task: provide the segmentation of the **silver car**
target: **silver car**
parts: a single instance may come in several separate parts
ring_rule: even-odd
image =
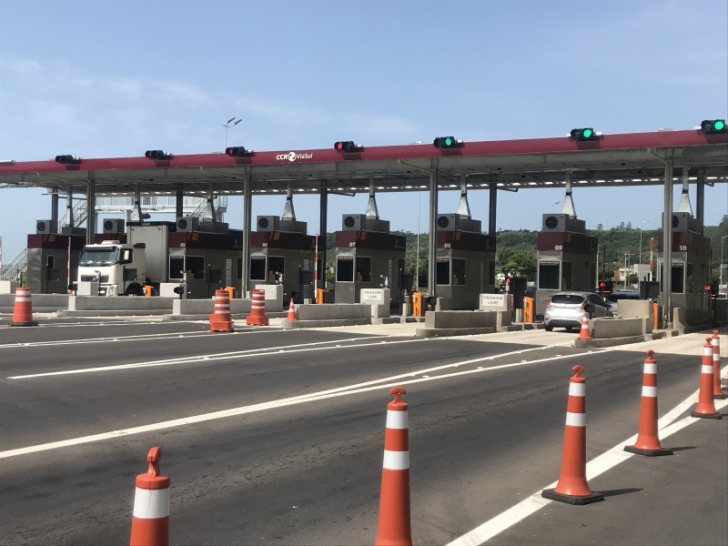
[[[597,294],[590,292],[567,291],[557,293],[548,300],[544,316],[545,330],[552,331],[554,327],[563,327],[570,331],[580,328],[583,316],[586,311],[588,318],[611,316],[609,309],[603,298]]]

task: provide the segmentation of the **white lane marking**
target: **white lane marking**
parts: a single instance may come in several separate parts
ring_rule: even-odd
[[[567,358],[585,357],[592,356],[585,354],[576,354],[563,357],[550,357],[526,362],[522,362],[456,372],[439,376],[417,379],[408,379],[411,374],[396,376],[397,381],[378,385],[371,384],[393,380],[386,378],[329,390],[225,410],[125,429],[27,447],[8,450],[0,452],[0,459],[31,453],[45,451],[137,434],[232,417],[309,402],[362,393],[404,385],[447,379],[481,372],[492,371]],[[450,368],[454,365],[447,365],[439,368]],[[474,361],[484,360],[491,357],[485,357]],[[608,352],[612,349],[605,349],[602,353]],[[544,349],[539,347],[532,350]]]
[[[8,377],[8,379],[29,379],[42,377],[113,371],[194,363],[198,362],[261,357],[271,355],[272,351],[294,353],[329,350],[338,348],[329,346],[318,346],[332,343],[330,342],[317,342],[306,344],[301,344],[289,347],[308,347],[290,349],[286,351],[277,347],[255,349],[225,353],[187,357],[113,366],[67,370],[19,376]],[[379,343],[369,343],[365,344],[349,345],[345,348],[355,348],[373,346]],[[389,344],[414,343],[421,341],[419,340],[390,341]]]
[[[200,355],[185,357],[113,366],[76,369],[8,377],[7,379],[27,379],[52,376],[111,371],[191,363],[214,360],[222,360],[234,358],[246,358],[256,356],[264,356],[270,354],[274,351],[285,352],[279,347],[270,347],[207,355]],[[316,349],[298,349],[289,352],[296,352],[327,349],[332,349],[337,347],[318,347],[333,343],[333,341],[323,341],[296,345],[283,346],[284,349],[307,347],[317,347]],[[336,340],[340,342],[360,341],[368,338],[351,338],[343,340]],[[414,342],[419,340],[409,340],[405,341],[389,342],[392,344],[397,343]],[[374,344],[349,345],[344,348],[372,345]]]
[[[66,340],[44,341],[28,342],[8,344],[0,344],[0,349],[23,347],[41,347],[46,346],[71,345],[97,343],[102,343],[112,341],[138,341],[151,340],[155,341],[161,338],[176,336],[180,335],[178,331],[172,333],[144,334],[120,337],[120,336],[111,337],[89,338],[74,340]],[[188,338],[203,337],[213,335],[225,335],[208,332],[190,331]],[[234,332],[233,334],[242,334],[242,332]]]
[[[555,487],[558,482],[553,482],[522,501],[467,533],[450,542],[446,546],[480,546],[509,528],[525,519],[553,501],[541,497],[541,490]],[[624,445],[633,445],[637,438],[635,434],[594,459],[587,464],[586,474],[589,481],[634,455],[624,450]],[[697,390],[658,421],[659,435],[662,440],[684,428],[697,420],[689,416],[671,425],[670,424],[674,419],[695,403],[699,390]],[[716,403],[716,408],[728,406],[728,400],[722,400]]]

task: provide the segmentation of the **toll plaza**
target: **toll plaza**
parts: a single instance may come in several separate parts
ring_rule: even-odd
[[[175,195],[181,212],[183,196],[228,195],[240,194],[243,198],[243,228],[241,257],[241,296],[249,293],[253,195],[314,194],[320,196],[320,233],[325,233],[329,194],[353,195],[374,187],[377,192],[429,192],[429,233],[437,233],[438,197],[441,191],[453,191],[464,184],[471,191],[487,191],[489,195],[488,235],[495,236],[498,192],[564,187],[568,177],[577,188],[608,187],[661,186],[664,197],[664,211],[671,216],[673,184],[678,176],[697,186],[699,210],[710,187],[728,182],[728,159],[725,153],[728,133],[722,120],[695,121],[701,126],[694,129],[605,135],[591,128],[573,129],[567,136],[513,140],[465,142],[454,137],[436,137],[432,144],[368,146],[347,141],[328,149],[300,149],[255,152],[242,146],[228,148],[225,154],[215,153],[180,155],[153,149],[134,157],[94,158],[60,155],[55,160],[16,162],[11,159],[0,162],[0,185],[7,187],[43,187],[55,193],[83,193],[88,207],[86,242],[94,242],[97,227],[96,196],[143,195]],[[428,238],[428,297],[436,297],[443,288],[436,283],[438,250],[437,236]],[[671,325],[674,305],[671,290],[663,290],[660,298],[666,327]],[[672,223],[663,222],[664,262],[672,264]],[[584,258],[583,234],[564,231],[564,246],[579,246],[576,256]],[[560,262],[558,278],[553,282],[554,269],[543,271],[553,277],[548,284],[565,286]],[[664,269],[663,288],[672,286],[672,267]],[[559,261],[556,257],[548,261],[546,241],[542,240],[543,262]],[[577,277],[573,257],[572,262],[572,287],[576,287]],[[10,275],[22,267],[12,263],[7,268]],[[57,219],[57,200],[51,218]],[[567,263],[569,257],[563,255],[561,262]],[[586,288],[595,289],[589,281]]]
[[[538,233],[537,244],[537,266],[536,315],[544,315],[547,301],[557,292],[569,290],[580,291],[594,291],[596,287],[597,238],[585,234],[585,221],[577,219],[568,214],[544,214],[542,220],[542,230]]]

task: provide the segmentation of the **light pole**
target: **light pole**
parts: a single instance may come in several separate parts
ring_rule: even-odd
[[[228,120],[227,121],[223,126],[225,129],[225,148],[227,148],[228,140],[228,129],[233,127],[240,123],[243,119],[236,119],[236,117],[233,117]]]
[[[628,257],[632,254],[628,252],[625,252],[624,265],[625,278],[624,281],[624,289],[627,290],[628,285],[629,275],[627,267]]]
[[[720,284],[723,285],[723,270],[725,269],[725,265],[723,255],[723,251],[724,245],[723,243],[724,239],[728,238],[728,235],[721,237],[721,251],[720,272]]]

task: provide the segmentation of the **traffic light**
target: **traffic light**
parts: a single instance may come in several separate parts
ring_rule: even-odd
[[[706,290],[711,298],[717,298],[719,291],[719,287],[718,282],[714,281],[713,281],[706,286]]]
[[[613,290],[613,281],[600,281],[599,284],[599,293],[602,294],[610,294]]]
[[[81,159],[79,158],[75,158],[71,155],[59,155],[55,156],[55,161],[62,164],[77,164],[81,163]]]
[[[352,141],[339,141],[334,144],[334,150],[345,153],[349,153],[361,151],[363,150],[363,146]]]
[[[570,139],[577,141],[589,141],[598,140],[600,133],[596,133],[593,128],[585,128],[573,129],[570,133]]]
[[[725,121],[726,120],[718,119],[716,120],[704,120],[701,124],[701,130],[706,134],[715,134],[728,133],[728,128]]]
[[[230,147],[226,148],[225,153],[232,157],[241,157],[245,156],[252,155],[253,151],[241,146],[236,147]]]
[[[145,157],[149,159],[156,160],[163,160],[172,158],[172,154],[167,154],[161,150],[149,150],[145,152]]]
[[[510,293],[511,291],[511,282],[512,280],[510,276],[507,276],[505,279],[505,291],[506,293]]]
[[[443,137],[438,137],[434,139],[433,144],[436,148],[440,148],[445,149],[457,147],[463,144],[463,141],[455,139],[455,137],[451,136],[445,136]]]

